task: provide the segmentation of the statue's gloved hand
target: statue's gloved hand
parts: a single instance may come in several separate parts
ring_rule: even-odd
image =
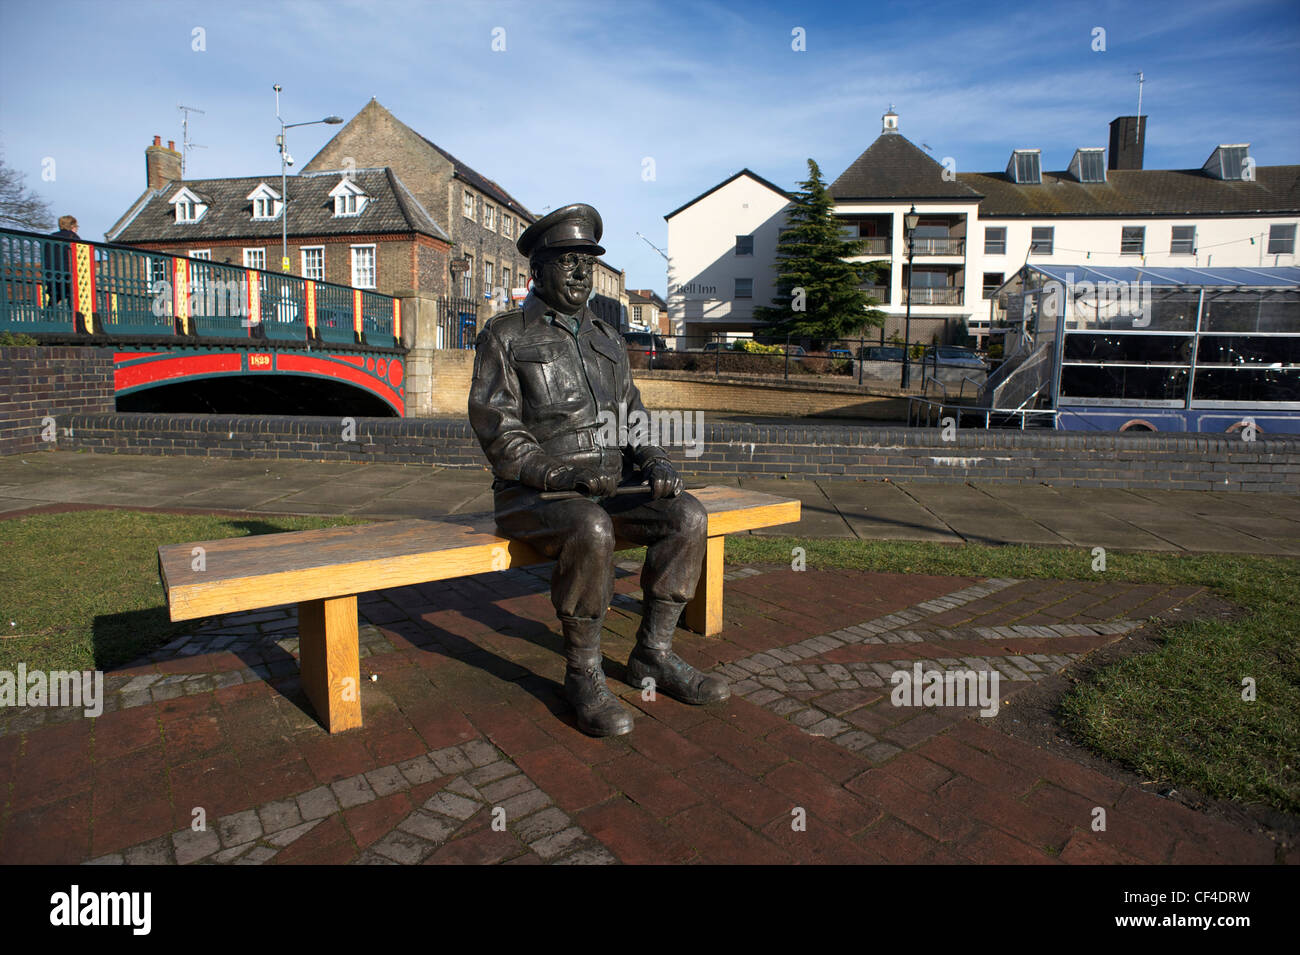
[[[645,466],[642,470],[642,474],[649,484],[652,490],[652,498],[675,497],[684,490],[684,482],[674,467],[666,458],[656,458]]]
[[[579,467],[562,467],[549,472],[546,478],[546,490],[574,491],[591,496],[612,496],[618,484],[615,478],[592,469]]]

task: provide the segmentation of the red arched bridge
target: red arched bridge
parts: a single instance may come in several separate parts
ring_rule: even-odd
[[[285,375],[313,381],[339,395],[356,388],[400,416],[405,412],[405,350],[401,344],[401,302],[392,296],[289,275],[107,244],[76,241],[12,230],[0,230],[0,331],[114,347],[115,389],[118,399],[180,385],[201,390],[232,386],[258,388],[271,378],[286,386]]]

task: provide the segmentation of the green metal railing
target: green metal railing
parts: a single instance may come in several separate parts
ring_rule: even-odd
[[[115,245],[75,241],[15,230],[0,229],[0,331],[35,333],[186,336],[329,342],[393,347],[401,339],[400,304],[394,297],[284,274]]]

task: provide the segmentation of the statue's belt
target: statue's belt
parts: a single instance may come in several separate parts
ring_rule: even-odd
[[[594,450],[598,451],[609,450],[620,450],[616,448],[606,448],[602,442],[600,432],[592,430],[582,430],[554,436],[540,442],[545,452],[553,454],[574,451]]]

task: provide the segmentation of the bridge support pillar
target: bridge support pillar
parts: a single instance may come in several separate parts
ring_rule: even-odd
[[[434,354],[437,342],[437,297],[431,293],[411,290],[399,290],[394,293],[401,303],[402,327],[402,343],[409,349],[405,367],[405,417],[429,417],[434,413],[433,388]]]

